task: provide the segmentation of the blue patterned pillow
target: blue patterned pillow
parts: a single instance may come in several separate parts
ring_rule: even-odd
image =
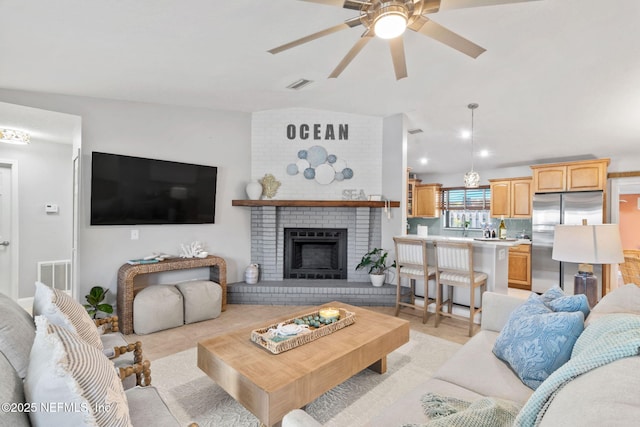
[[[564,291],[557,285],[556,285],[543,293],[539,298],[550,308],[556,312],[567,312],[582,311],[586,320],[590,312],[590,309],[587,297],[583,294],[569,295],[565,295]]]
[[[560,285],[556,285],[548,289],[541,295],[540,296],[541,300],[546,303],[555,299],[558,298],[565,296],[565,294],[563,290],[558,286]]]
[[[570,312],[581,311],[586,319],[590,312],[589,304],[586,295],[582,294],[564,296],[551,300],[545,304],[555,312]]]
[[[535,390],[550,374],[569,360],[574,345],[584,328],[584,315],[581,311],[571,312],[555,312],[545,305],[541,297],[532,294],[527,301],[513,311],[494,344],[493,353],[502,360],[508,363],[524,384]]]

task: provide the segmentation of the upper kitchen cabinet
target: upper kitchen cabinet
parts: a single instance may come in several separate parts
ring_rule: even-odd
[[[441,184],[419,184],[414,186],[413,197],[413,206],[414,210],[413,215],[415,217],[434,218],[439,217],[440,210],[438,201],[440,196]]]
[[[407,189],[406,204],[407,216],[408,218],[415,217],[415,199],[416,201],[415,192],[415,186],[421,183],[421,179],[411,178],[407,178]]]
[[[606,158],[602,159],[530,166],[533,171],[533,192],[538,193],[553,192],[605,190],[606,186],[607,168],[611,159]]]
[[[532,177],[523,177],[525,178],[493,179],[490,180],[491,198],[491,209],[490,213],[491,217],[520,218],[530,218],[532,213]]]

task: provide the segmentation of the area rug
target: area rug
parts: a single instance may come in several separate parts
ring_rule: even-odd
[[[430,377],[440,366],[460,348],[459,344],[411,330],[409,342],[387,356],[387,372],[381,375],[369,370],[363,371],[321,396],[306,407],[306,411],[315,419],[322,424],[329,427],[362,426],[402,395]],[[183,425],[196,421],[201,427],[210,426],[222,427],[233,426],[260,426],[259,420],[230,396],[196,366],[196,348],[187,350],[152,362],[152,384],[156,386],[169,407],[174,414]]]

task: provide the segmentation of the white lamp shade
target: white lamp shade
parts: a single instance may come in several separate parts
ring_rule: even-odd
[[[552,255],[552,259],[565,262],[597,264],[603,264],[624,263],[624,258],[618,224],[602,224],[600,225],[557,225],[555,229]]]

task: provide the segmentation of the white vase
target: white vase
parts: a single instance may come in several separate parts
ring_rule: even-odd
[[[263,191],[263,187],[260,183],[256,181],[253,181],[248,184],[247,185],[245,189],[248,196],[250,200],[259,200],[261,196]]]
[[[255,284],[258,282],[259,272],[259,268],[258,264],[250,264],[245,270],[245,282],[248,284]]]
[[[376,287],[380,287],[384,284],[386,276],[385,274],[369,274],[370,279],[373,286]]]

